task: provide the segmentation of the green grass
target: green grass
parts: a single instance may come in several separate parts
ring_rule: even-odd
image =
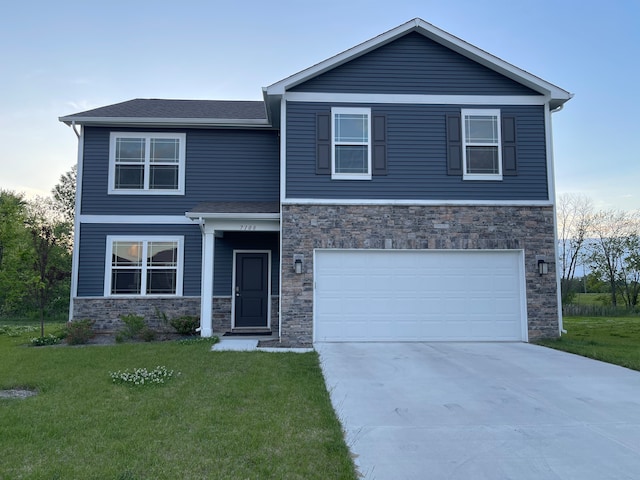
[[[544,340],[537,342],[542,345],[588,357],[640,371],[640,319],[637,315],[633,317],[565,317],[563,322],[568,334],[563,334],[559,339],[549,340]]]
[[[602,299],[607,298],[607,294],[597,293],[576,293],[571,303],[585,305],[603,305]]]
[[[208,343],[181,344],[174,342],[68,347],[24,347],[33,333],[18,337],[0,336],[0,389],[19,387],[37,389],[39,395],[25,399],[0,399],[0,479],[356,479],[355,470],[324,384],[316,353],[211,352]],[[160,365],[176,372],[166,384],[140,387],[113,384],[109,372],[142,367],[151,369]],[[54,331],[59,325],[48,325],[48,331]]]

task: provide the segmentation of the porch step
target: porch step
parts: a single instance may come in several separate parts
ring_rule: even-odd
[[[230,332],[226,332],[223,336],[225,337],[238,336],[268,336],[272,335],[272,331],[269,329],[252,329],[246,328],[248,329],[235,329]]]

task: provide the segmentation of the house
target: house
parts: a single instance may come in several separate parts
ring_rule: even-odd
[[[572,97],[570,93],[506,62],[417,18],[263,89],[263,101],[231,101],[136,99],[60,118],[79,135],[79,172],[71,319],[92,318],[102,330],[116,329],[121,314],[139,313],[150,321],[185,314],[200,315],[202,336],[232,332],[273,332],[284,342],[297,345],[321,341],[520,341],[557,336],[562,328],[556,271],[554,193],[551,115]]]

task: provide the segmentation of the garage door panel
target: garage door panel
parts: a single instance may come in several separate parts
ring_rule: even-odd
[[[523,315],[524,295],[521,291],[522,253],[518,251],[382,251],[372,250],[317,250],[315,258],[314,337],[315,341],[427,341],[450,340],[523,340]]]

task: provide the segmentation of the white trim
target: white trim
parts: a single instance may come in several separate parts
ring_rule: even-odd
[[[104,284],[104,297],[113,298],[129,297],[134,298],[165,297],[177,297],[182,296],[183,288],[184,258],[184,236],[142,235],[106,235],[106,242]],[[121,295],[117,294],[111,294],[111,279],[113,244],[116,241],[143,242],[143,251],[142,256],[143,262],[141,269],[143,274],[141,280],[141,293],[146,290],[146,274],[147,269],[146,262],[147,255],[146,254],[149,242],[176,242],[178,247],[176,273],[176,294],[128,294]]]
[[[77,218],[79,223],[92,224],[165,224],[188,225],[193,224],[192,220],[182,215],[79,215]]]
[[[235,217],[219,219],[208,217],[196,217],[191,219],[197,221],[207,230],[212,229],[219,231],[236,231],[247,232],[270,231],[280,231],[280,222],[279,218],[235,218]]]
[[[268,128],[272,126],[267,119],[227,119],[223,118],[219,119],[213,118],[167,118],[137,117],[98,117],[70,115],[72,116],[59,117],[59,121],[69,125],[73,122],[77,124],[88,125],[96,124],[102,125],[109,124],[126,126],[130,125],[156,127],[162,126],[175,127],[176,125],[185,126],[248,127],[264,127]]]
[[[209,213],[187,212],[186,211],[185,216],[192,219],[208,219],[231,220],[233,219],[238,220],[279,220],[281,214],[277,213]]]
[[[184,195],[185,191],[185,179],[186,133],[158,132],[110,132],[109,151],[109,159],[108,182],[107,193],[110,195]],[[145,185],[140,189],[124,189],[115,187],[115,169],[116,141],[120,138],[141,138],[145,140],[145,157],[142,165],[144,169],[143,181]],[[177,189],[151,189],[149,186],[151,161],[150,163],[150,141],[157,138],[168,139],[175,139],[179,140]]]
[[[554,253],[556,288],[559,336],[564,330],[563,323],[561,281],[558,269],[559,250],[558,247],[558,232],[557,209],[556,200],[555,175],[552,122],[552,115],[548,105],[545,109],[546,140],[547,152],[548,189],[550,198],[553,200],[554,242]]]
[[[392,206],[396,205],[421,206],[446,206],[450,205],[457,206],[551,206],[554,204],[551,200],[542,200],[538,201],[528,200],[407,200],[371,199],[367,200],[359,199],[328,199],[306,198],[291,198],[282,202],[283,205],[384,205],[388,205]]]
[[[419,18],[415,18],[395,28],[375,37],[278,82],[266,87],[267,95],[282,95],[289,89],[325,72],[389,43],[412,31],[415,31],[464,56],[544,95],[549,96],[554,108],[572,98],[572,94],[483,50],[452,35]]]
[[[271,296],[272,298],[271,290],[272,286],[271,281],[272,268],[271,259],[272,250],[233,249],[232,276],[232,282],[231,287],[232,291],[231,314],[231,328],[233,329],[237,328],[235,324],[236,294],[235,295],[236,283],[236,269],[237,253],[267,253],[268,272],[267,270],[268,280],[267,284],[268,291],[267,296],[268,300],[267,309],[267,323],[266,328],[271,329]],[[254,327],[258,329],[263,327]]]
[[[371,108],[344,107],[331,107],[331,124],[330,128],[331,134],[331,176],[332,180],[371,180],[372,176],[372,153]],[[348,145],[365,146],[364,142],[336,142],[336,131],[335,127],[336,123],[335,116],[345,114],[366,115],[367,119],[367,173],[340,173],[336,172],[336,146],[343,145]]]
[[[282,98],[280,102],[280,107],[281,111],[280,116],[280,157],[280,200],[283,201],[286,197],[286,173],[287,131],[286,125],[287,117],[286,113],[287,109],[287,104],[286,99]]]
[[[78,139],[77,156],[77,169],[75,206],[74,223],[74,239],[72,255],[72,268],[69,305],[69,315],[68,319],[70,322],[73,318],[74,304],[73,300],[77,295],[78,282],[79,262],[80,227],[82,188],[83,169],[84,133],[84,128],[82,125]]]
[[[499,109],[461,109],[461,126],[463,173],[463,180],[475,180],[498,181],[502,181],[502,150],[501,127],[501,113]],[[475,173],[467,173],[467,146],[489,146],[496,147],[498,155],[497,161],[498,165],[498,173],[487,174]],[[487,144],[467,141],[466,122],[466,117],[487,116],[496,117],[497,139],[497,144]]]
[[[212,321],[214,298],[215,248],[215,231],[212,229],[206,229],[201,224],[202,236],[201,280],[201,289],[200,296],[201,300],[200,325],[200,332],[202,337],[211,337],[213,334]]]
[[[295,102],[318,102],[338,104],[338,103],[393,104],[456,105],[542,105],[549,103],[549,98],[542,95],[521,96],[473,95],[434,95],[412,94],[372,94],[338,93],[296,92],[286,92],[283,97],[288,101]]]

